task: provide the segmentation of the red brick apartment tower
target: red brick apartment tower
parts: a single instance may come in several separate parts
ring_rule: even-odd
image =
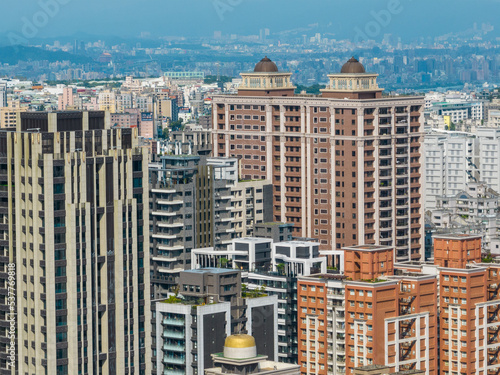
[[[316,282],[310,281],[299,280],[297,286],[298,323],[299,363],[301,367],[301,373],[305,375],[313,374],[318,375],[326,375],[328,370],[327,359],[328,358],[327,351],[328,346],[327,337],[327,287],[325,283],[320,281]]]
[[[428,369],[430,374],[437,374],[437,310],[436,306],[437,294],[436,277],[419,274],[407,274],[403,276],[393,276],[393,248],[371,245],[361,245],[345,248],[345,274],[348,279],[345,286],[346,330],[346,363],[347,373],[351,374],[354,368],[369,365],[389,365],[392,372],[396,371],[419,369]]]
[[[375,244],[393,247],[397,260],[419,259],[423,250],[423,235],[421,193],[421,162],[422,112],[424,101],[422,97],[382,97],[382,90],[377,86],[377,74],[366,73],[362,64],[353,58],[343,66],[341,73],[329,75],[329,83],[319,96],[295,95],[290,73],[279,72],[275,63],[266,58],[256,65],[254,72],[241,74],[243,80],[237,95],[219,95],[213,97],[213,156],[233,156],[241,158],[242,175],[245,179],[272,179],[274,187],[274,220],[282,222],[294,223],[294,235],[318,238],[322,249],[338,249],[360,243]]]
[[[498,333],[500,325],[499,313],[500,301],[498,294],[500,264],[481,264],[481,237],[458,234],[452,235],[434,236],[435,252],[435,264],[441,266],[440,271],[440,365],[442,374],[479,374],[484,375],[500,373],[500,363],[499,359],[500,341]]]
[[[465,268],[467,264],[472,262],[481,263],[481,236],[476,236],[464,234],[451,234],[449,235],[438,235],[434,236],[434,263],[442,267],[457,268]]]

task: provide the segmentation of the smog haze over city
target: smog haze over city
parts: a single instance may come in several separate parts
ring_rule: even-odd
[[[350,1],[324,0],[152,0],[141,2],[130,0],[93,0],[81,1],[73,0],[55,1],[58,5],[54,8],[49,0],[31,0],[21,2],[10,2],[2,4],[4,19],[0,27],[0,33],[20,32],[25,19],[32,21],[37,10],[53,8],[53,17],[40,32],[37,38],[66,38],[72,36],[90,35],[102,38],[113,37],[133,38],[139,36],[141,32],[148,32],[154,37],[174,36],[191,37],[207,37],[217,30],[230,34],[246,35],[257,34],[259,29],[269,28],[273,34],[288,31],[312,31],[324,33],[336,39],[355,38],[354,27],[361,27],[373,19],[373,14],[393,6],[399,12],[390,19],[380,36],[381,40],[384,33],[391,33],[407,42],[422,37],[434,37],[451,33],[460,33],[476,24],[497,22],[500,11],[500,2],[496,0],[436,0],[356,0]],[[497,29],[494,35],[500,35]]]

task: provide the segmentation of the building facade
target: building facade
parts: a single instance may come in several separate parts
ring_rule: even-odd
[[[258,178],[271,180],[273,185],[273,221],[293,223],[295,237],[319,238],[322,249],[337,249],[362,242],[394,246],[398,260],[417,259],[423,254],[422,196],[420,176],[423,97],[383,97],[376,83],[376,75],[365,73],[363,66],[355,60],[347,62],[340,74],[329,75],[330,83],[320,97],[295,95],[288,73],[280,73],[273,62],[263,59],[256,67],[254,73],[242,73],[243,82],[237,96],[213,96],[213,156],[241,157],[243,178]]]
[[[150,164],[151,185],[151,246],[154,293],[157,299],[164,295],[177,284],[177,278],[180,271],[191,269],[191,249],[208,248],[210,253],[226,251],[234,239],[242,237],[251,232],[254,223],[264,222],[264,201],[270,200],[265,195],[269,182],[264,180],[239,182],[237,172],[237,166],[228,159],[224,158],[202,161],[199,156],[160,156],[160,162]],[[210,264],[215,267],[221,264]]]
[[[40,374],[121,374],[133,371],[142,374],[151,373],[150,348],[149,273],[144,269],[149,263],[149,237],[144,232],[149,214],[147,157],[139,147],[137,133],[129,129],[110,129],[109,115],[103,112],[60,112],[56,113],[23,113],[16,131],[0,132],[1,176],[4,186],[2,193],[2,272],[7,272],[7,263],[16,264],[16,345],[15,373]],[[0,363],[2,373],[10,373],[3,353]],[[0,335],[7,338],[8,330],[2,325]],[[5,353],[6,340],[1,340],[1,352]],[[5,306],[7,296],[2,296],[1,304]],[[2,322],[7,319],[2,308]]]

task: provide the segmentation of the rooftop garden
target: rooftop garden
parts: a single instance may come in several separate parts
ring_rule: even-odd
[[[260,286],[259,288],[251,290],[248,289],[246,284],[242,284],[242,297],[245,298],[253,298],[266,297],[268,293],[265,293],[266,287],[264,286]]]

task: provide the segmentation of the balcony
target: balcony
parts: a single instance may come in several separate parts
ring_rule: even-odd
[[[174,234],[158,233],[153,233],[152,236],[153,238],[162,239],[176,239],[177,237],[178,236]]]
[[[158,200],[158,202],[157,203],[161,205],[181,205],[183,204],[183,200]]]
[[[184,339],[185,337],[183,332],[180,332],[168,330],[164,330],[163,333],[163,337],[166,338],[175,338]]]
[[[163,363],[178,364],[185,364],[185,356],[166,356],[166,354],[163,358]]]
[[[185,324],[185,320],[181,319],[164,318],[162,321],[162,324],[178,326],[184,326]]]
[[[163,350],[167,351],[184,352],[185,352],[186,349],[184,345],[174,345],[165,343],[162,347]]]
[[[185,375],[185,371],[179,370],[174,370],[164,369],[163,373],[161,374],[166,375]]]
[[[179,214],[179,211],[160,210],[159,210],[152,212],[152,215],[157,216],[175,216]]]
[[[183,222],[165,221],[157,221],[157,225],[158,227],[171,228],[180,228],[184,226],[184,224]]]

